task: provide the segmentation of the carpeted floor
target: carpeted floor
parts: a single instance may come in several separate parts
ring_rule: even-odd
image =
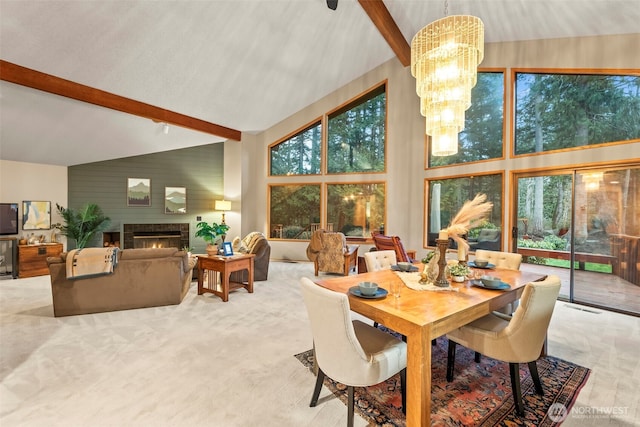
[[[483,356],[480,364],[474,363],[474,352],[458,345],[454,381],[447,383],[446,376],[447,339],[441,337],[432,349],[432,426],[527,426],[534,427],[555,425],[555,414],[548,415],[549,408],[554,404],[561,404],[569,409],[591,373],[588,369],[554,357],[548,356],[538,360],[538,368],[545,395],[541,396],[536,394],[527,366],[523,364],[520,371],[523,399],[525,406],[525,417],[516,416],[510,382],[508,364]],[[405,426],[405,417],[401,409],[400,384],[399,375],[375,386],[355,389],[356,411],[368,420],[370,425],[391,426]],[[326,378],[325,385],[346,404],[346,386]],[[311,370],[313,363],[313,352],[309,350],[294,356]],[[326,388],[321,395],[326,394]]]
[[[325,388],[316,408],[308,407],[315,379],[293,355],[312,347],[312,339],[306,311],[300,291],[300,276],[313,277],[313,263],[272,262],[269,268],[269,281],[256,282],[253,295],[241,290],[233,292],[226,303],[212,295],[197,295],[195,281],[181,305],[57,318],[53,317],[49,276],[0,281],[0,427],[219,427],[345,427],[347,414],[345,405]],[[640,318],[557,302],[549,331],[549,354],[589,367],[592,371],[576,402],[562,427],[637,426],[640,419],[640,359],[636,356],[640,343]],[[368,421],[356,415],[355,427],[365,427]],[[457,380],[465,366],[461,358],[457,365]],[[609,412],[595,414],[596,409]]]

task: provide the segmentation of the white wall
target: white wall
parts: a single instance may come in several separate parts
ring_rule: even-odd
[[[67,168],[63,166],[57,166],[0,160],[0,202],[19,202],[19,215],[22,216],[22,209],[21,202],[25,200],[46,201],[51,201],[52,211],[52,223],[62,222],[55,209],[56,203],[67,207]],[[20,224],[20,233],[17,237],[21,237],[32,231],[23,232]],[[45,234],[48,242],[50,238],[50,231],[45,231],[39,234]]]
[[[629,159],[635,153],[640,153],[640,143],[629,144],[515,159],[504,159],[461,166],[424,170],[424,119],[419,112],[419,100],[415,92],[415,82],[408,67],[403,67],[397,60],[393,59],[263,132],[243,142],[243,194],[243,225],[264,232],[268,231],[267,183],[292,182],[285,177],[268,177],[267,164],[268,146],[284,136],[298,129],[384,80],[388,82],[387,173],[351,176],[346,178],[331,178],[331,182],[375,180],[387,179],[387,221],[384,226],[388,233],[401,236],[406,247],[418,250],[418,256],[426,252],[423,241],[425,215],[424,178],[451,176],[487,171],[505,171],[505,212],[509,211],[509,171],[553,166],[578,165]],[[629,35],[486,44],[482,68],[502,68],[510,76],[511,68],[630,69],[640,69],[640,55],[636,54],[640,42],[640,34]],[[305,248],[309,242],[271,241],[273,259],[306,260]],[[317,177],[296,177],[296,182],[318,182]],[[510,109],[508,100],[504,115],[507,120]],[[366,251],[371,246],[365,245],[359,250]],[[505,216],[505,227],[511,227]],[[506,141],[510,141],[509,126]],[[506,99],[510,99],[510,85]]]

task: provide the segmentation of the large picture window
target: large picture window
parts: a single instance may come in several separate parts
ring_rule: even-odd
[[[427,234],[427,246],[435,246],[439,231],[449,226],[453,217],[467,200],[471,200],[479,193],[487,194],[487,201],[493,202],[493,208],[488,218],[476,227],[471,229],[467,237],[472,250],[478,249],[501,250],[503,215],[502,217],[503,177],[502,173],[427,180],[425,181],[425,197],[427,201],[427,209],[428,215],[425,214]],[[482,230],[487,230],[482,238],[480,236]],[[491,239],[483,237],[491,235]],[[491,234],[488,230],[494,230]]]
[[[307,185],[297,184],[289,185],[269,185],[270,216],[270,238],[285,239],[297,239],[306,240],[310,239],[313,224],[320,224],[320,207],[321,203],[320,194],[320,184]]]
[[[384,231],[385,211],[385,184],[381,182],[371,182],[367,183],[347,184],[327,184],[327,225],[331,225],[332,231],[340,231],[348,237],[355,237],[370,238],[372,231]]]
[[[327,168],[329,174],[385,172],[386,111],[386,85],[383,84],[363,96],[328,115]]]
[[[504,89],[505,85],[504,72],[478,72],[478,81],[471,91],[471,107],[465,112],[464,129],[458,136],[458,153],[451,156],[432,156],[430,146],[426,150],[429,161],[429,167],[443,166],[501,158],[504,154]]]
[[[471,93],[471,105],[465,114],[465,128],[459,135],[459,148],[457,154],[449,156],[430,156],[430,147],[426,150],[429,161],[428,166],[433,167],[450,165],[499,158],[503,156],[504,150],[503,138],[504,134],[504,100],[505,76],[504,72],[479,72],[477,76],[477,83]]]
[[[321,151],[322,129],[321,123],[319,121],[280,142],[279,142],[270,147],[269,151],[270,157],[270,174],[273,176],[292,175],[312,175],[321,173]]]
[[[632,141],[640,139],[640,76],[633,75],[546,73],[515,72],[515,154],[519,155],[624,141]]]

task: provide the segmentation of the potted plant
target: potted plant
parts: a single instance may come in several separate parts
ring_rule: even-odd
[[[456,264],[449,266],[449,271],[452,277],[452,280],[456,282],[463,282],[468,274],[470,274],[470,269],[466,265],[462,264]]]
[[[82,249],[99,233],[105,230],[110,225],[110,218],[106,216],[98,205],[94,203],[88,203],[77,212],[71,208],[66,208],[56,203],[57,210],[59,214],[63,219],[63,223],[52,224],[52,228],[58,228],[61,234],[76,241],[76,249]]]
[[[226,234],[230,227],[224,223],[218,224],[214,222],[210,224],[205,222],[199,222],[196,226],[197,230],[195,234],[196,237],[201,237],[207,244],[206,250],[208,255],[213,255],[217,254],[218,250],[217,242],[220,237],[223,242]]]

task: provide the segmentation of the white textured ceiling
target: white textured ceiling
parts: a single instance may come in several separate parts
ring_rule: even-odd
[[[0,59],[217,124],[249,133],[262,131],[395,56],[357,0],[340,0],[336,12],[328,9],[324,0],[296,0],[68,1],[0,1]],[[62,165],[71,165],[217,142],[221,138],[172,126],[168,135],[163,134],[160,123],[30,89],[2,81],[0,85],[0,159]],[[485,22],[486,42],[631,33],[637,33],[640,20],[640,0],[448,0],[448,14],[475,14]],[[384,0],[387,7],[408,42],[420,28],[445,14],[443,0]]]

